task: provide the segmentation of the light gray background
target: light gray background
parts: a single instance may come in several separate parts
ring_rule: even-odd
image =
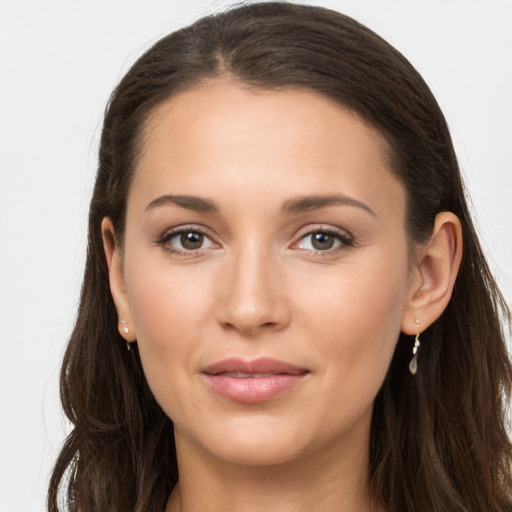
[[[0,512],[43,511],[48,473],[67,429],[58,400],[58,374],[63,350],[75,316],[86,245],[86,215],[94,177],[102,111],[112,88],[143,49],[161,36],[231,2],[195,0],[0,0]],[[352,15],[388,39],[410,59],[431,86],[447,117],[477,215],[478,224],[493,268],[510,305],[512,294],[512,195],[512,0],[327,0],[309,3],[330,7]]]

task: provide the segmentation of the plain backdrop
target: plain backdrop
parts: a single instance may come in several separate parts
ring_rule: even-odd
[[[43,512],[48,474],[68,427],[58,403],[58,373],[63,352],[75,315],[86,246],[86,217],[94,178],[102,112],[112,88],[142,51],[161,36],[192,21],[203,14],[221,9],[233,2],[197,0],[0,0],[0,512]],[[428,81],[447,118],[474,205],[478,225],[493,269],[510,305],[512,293],[512,0],[328,0],[307,2],[344,11],[378,32],[405,54]]]

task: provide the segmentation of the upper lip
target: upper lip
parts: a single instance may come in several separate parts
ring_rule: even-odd
[[[281,374],[300,375],[308,372],[307,368],[302,367],[272,358],[263,357],[248,361],[238,358],[230,358],[219,361],[208,366],[203,369],[203,373],[210,375],[216,375],[224,373],[231,372],[250,374]]]

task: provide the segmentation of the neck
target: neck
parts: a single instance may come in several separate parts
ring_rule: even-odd
[[[368,493],[368,451],[355,446],[342,450],[330,449],[322,453],[306,454],[301,458],[272,465],[252,466],[227,462],[201,452],[200,448],[191,443],[181,442],[177,438],[177,448],[180,478],[169,500],[166,512],[224,512],[228,511],[245,512],[308,512],[312,510],[324,512],[383,512],[379,505],[370,503]]]

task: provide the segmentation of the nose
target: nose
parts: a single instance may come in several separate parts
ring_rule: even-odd
[[[221,291],[217,304],[217,320],[226,329],[237,331],[246,336],[254,336],[262,332],[275,331],[283,329],[290,323],[290,311],[287,303],[283,271],[276,258],[262,250],[251,250],[247,248],[242,253],[232,256],[224,268],[222,279],[219,285]]]

